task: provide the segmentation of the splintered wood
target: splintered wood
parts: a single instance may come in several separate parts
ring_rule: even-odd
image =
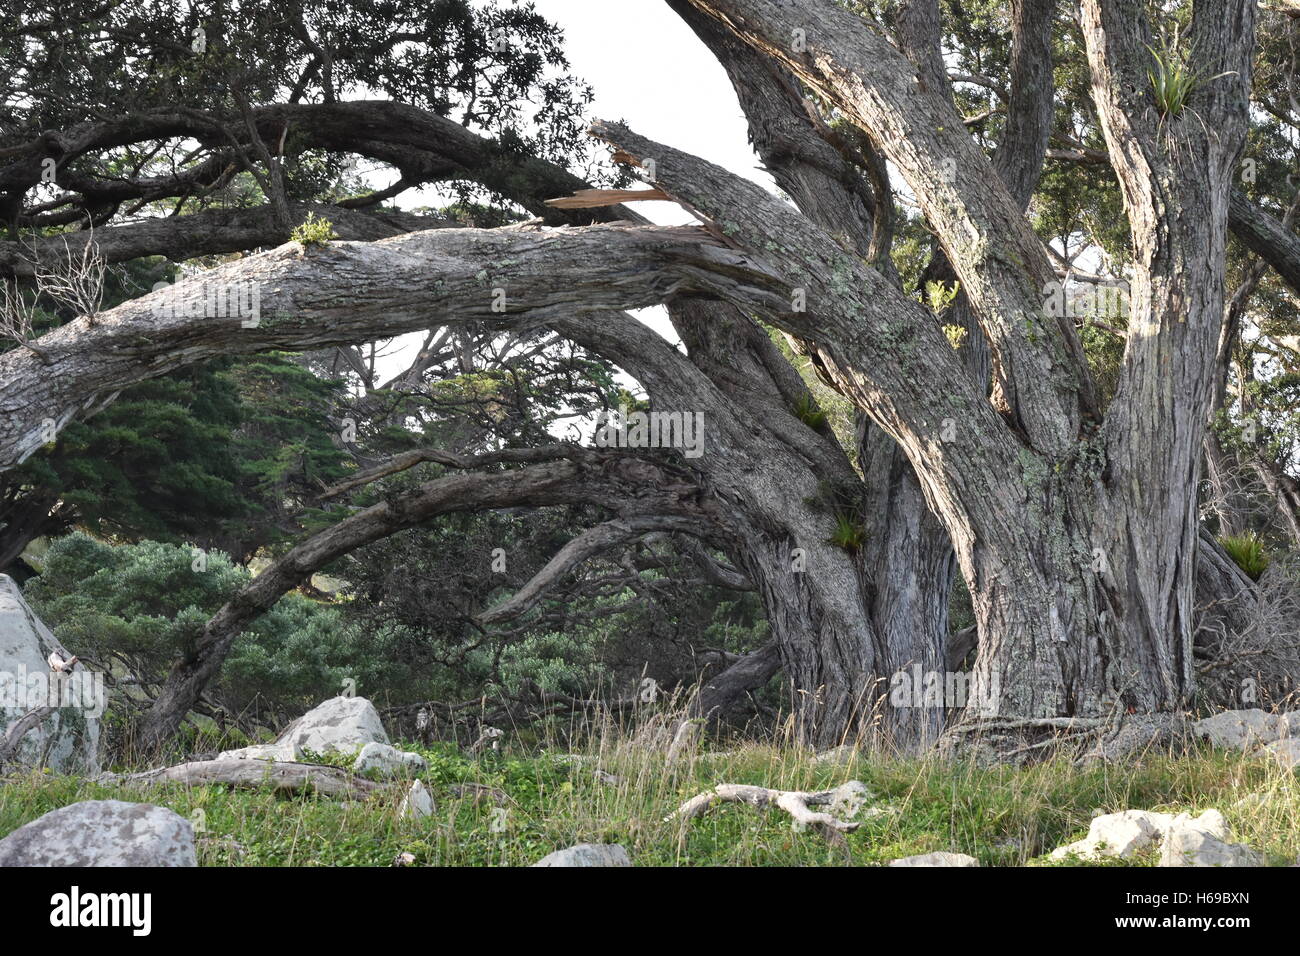
[[[669,196],[657,188],[639,190],[597,189],[579,190],[570,196],[547,200],[545,204],[554,208],[569,209],[578,209],[608,206],[637,201],[656,200],[670,200]]]

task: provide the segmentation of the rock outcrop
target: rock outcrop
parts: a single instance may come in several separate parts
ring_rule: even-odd
[[[27,603],[14,579],[0,573],[0,739],[26,715],[43,704],[57,704],[51,713],[24,734],[12,759],[21,766],[44,767],[66,773],[99,771],[100,718],[105,706],[103,684],[97,675],[78,663],[70,674],[58,675],[50,663],[73,658]]]

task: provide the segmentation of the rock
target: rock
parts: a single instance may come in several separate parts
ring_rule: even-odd
[[[1238,867],[1263,866],[1265,861],[1261,854],[1244,845],[1227,843],[1213,835],[1193,827],[1179,826],[1172,829],[1165,839],[1161,852],[1160,867]]]
[[[359,697],[339,697],[327,700],[292,723],[276,742],[290,744],[300,752],[308,750],[320,753],[358,751],[368,743],[390,744],[389,739],[378,713],[369,700]]]
[[[870,807],[855,816],[855,819],[860,822],[884,816],[891,816],[899,814],[902,811],[897,807],[877,807]]]
[[[1214,745],[1228,749],[1249,750],[1261,745],[1273,742],[1286,733],[1289,725],[1278,715],[1269,714],[1259,709],[1225,711],[1194,723],[1193,730],[1199,736],[1207,738]]]
[[[1058,848],[1051,853],[1050,859],[1061,860],[1073,855],[1083,859],[1091,860],[1107,856],[1117,856],[1126,859],[1161,836],[1164,830],[1174,819],[1172,814],[1159,814],[1138,810],[1128,810],[1097,816],[1091,821],[1088,835],[1085,839]]]
[[[16,830],[0,841],[0,866],[85,867],[193,867],[197,865],[194,835],[190,822],[168,809],[147,804],[106,800],[79,802],[48,813]]]
[[[1282,766],[1288,769],[1300,766],[1300,738],[1290,737],[1291,738],[1280,739],[1266,745],[1263,750],[1275,757]]]
[[[57,703],[65,703],[27,733],[14,756],[18,764],[30,767],[46,767],[64,773],[96,773],[99,769],[100,719],[107,701],[102,676],[78,664],[70,675],[58,677],[52,672],[50,660],[61,661],[70,657],[46,625],[36,616],[11,576],[0,574],[0,737],[26,713],[49,702],[52,692]]]
[[[403,801],[399,811],[399,816],[404,819],[412,818],[417,819],[431,816],[435,808],[432,797],[420,780],[415,780]]]
[[[371,742],[364,745],[353,764],[352,770],[356,773],[374,770],[386,777],[401,775],[410,775],[427,769],[427,761],[419,754],[402,751],[387,744]]]
[[[1170,831],[1176,828],[1198,831],[1224,840],[1230,835],[1226,821],[1218,810],[1211,809],[1194,818],[1185,813],[1176,815],[1167,813],[1137,810],[1130,810],[1096,816],[1091,822],[1088,836],[1084,839],[1058,848],[1049,855],[1052,860],[1063,860],[1073,855],[1085,860],[1094,860],[1106,857],[1129,858],[1135,853],[1156,841],[1165,839]]]
[[[892,860],[887,866],[894,867],[975,867],[979,866],[978,860],[968,855],[943,851],[939,851],[930,853]]]
[[[1210,809],[1203,812],[1200,816],[1193,818],[1186,814],[1178,814],[1164,834],[1164,838],[1168,838],[1169,833],[1176,829],[1191,829],[1199,831],[1221,840],[1227,840],[1230,836],[1230,829],[1224,816],[1216,809]]]
[[[221,752],[218,759],[265,759],[281,761],[300,761],[305,750],[320,753],[336,752],[355,753],[370,743],[389,744],[389,739],[376,709],[367,699],[358,697],[336,697],[322,703],[290,724],[274,743]]]
[[[532,866],[537,867],[630,867],[632,863],[625,848],[618,844],[594,844],[584,843],[550,853]]]
[[[862,808],[871,801],[872,796],[866,784],[858,780],[851,780],[832,790],[829,807],[831,813],[840,813],[848,819],[853,819]]]
[[[1269,799],[1266,794],[1257,792],[1247,794],[1233,803],[1233,809],[1238,810],[1250,810],[1258,808],[1265,805]]]

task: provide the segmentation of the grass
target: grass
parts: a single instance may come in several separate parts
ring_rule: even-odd
[[[636,736],[606,732],[577,759],[549,752],[462,754],[451,744],[418,749],[430,760],[422,778],[438,803],[432,818],[402,821],[396,811],[407,784],[365,802],[347,803],[306,796],[170,785],[145,792],[99,785],[80,778],[34,773],[8,777],[0,787],[0,835],[53,809],[87,798],[154,802],[191,819],[202,810],[201,866],[389,866],[400,852],[412,853],[416,865],[494,866],[530,864],[556,849],[580,842],[622,842],[637,866],[697,866],[881,865],[902,856],[945,850],[971,854],[984,865],[1064,865],[1044,859],[1054,847],[1083,837],[1094,814],[1131,808],[1177,812],[1219,808],[1233,827],[1233,839],[1263,851],[1278,865],[1293,863],[1300,848],[1300,792],[1293,773],[1263,760],[1199,747],[1179,757],[1151,755],[1137,764],[1079,769],[1059,760],[1022,768],[943,763],[936,760],[859,757],[846,764],[818,763],[806,749],[754,743],[718,754],[697,754],[668,769],[662,746],[642,745]],[[783,812],[733,804],[716,805],[685,829],[663,819],[686,799],[721,782],[754,784],[781,789],[824,789],[853,778],[866,782],[873,799],[856,817],[864,822],[841,849],[832,846],[816,831],[796,832]],[[506,792],[505,832],[493,832],[493,803],[454,796],[448,788],[457,783],[479,783]],[[1104,865],[1152,865],[1154,853],[1128,861],[1107,861]],[[595,767],[621,778],[613,786],[596,781]],[[1262,794],[1260,801],[1240,802],[1247,793]]]
[[[1239,535],[1222,536],[1218,539],[1220,544],[1242,571],[1254,581],[1258,581],[1269,564],[1269,557],[1260,538],[1252,530]]]
[[[854,514],[836,513],[835,518],[835,527],[829,539],[830,543],[850,553],[855,553],[865,544],[867,532],[860,520]]]

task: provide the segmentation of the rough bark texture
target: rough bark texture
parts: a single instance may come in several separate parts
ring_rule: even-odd
[[[208,358],[278,349],[299,351],[425,329],[432,325],[482,322],[499,329],[535,327],[556,316],[580,316],[657,304],[684,290],[722,294],[741,302],[770,296],[782,286],[698,228],[598,226],[565,230],[518,228],[487,230],[437,229],[370,243],[334,242],[310,249],[294,243],[217,268],[194,280],[130,301],[91,320],[82,317],[39,339],[48,361],[24,349],[0,354],[0,471],[21,462],[75,415],[94,408],[126,386]],[[238,288],[248,283],[260,290],[260,318],[254,327],[244,315],[217,314],[208,301],[218,288]]]

